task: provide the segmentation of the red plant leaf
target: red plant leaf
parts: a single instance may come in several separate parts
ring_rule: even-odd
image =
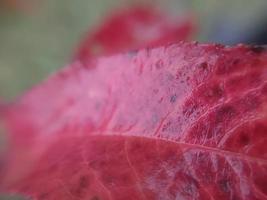
[[[144,199],[157,200],[188,199],[205,200],[209,199],[224,200],[236,199],[247,200],[258,199],[262,200],[267,199],[267,82],[267,52],[261,48],[240,45],[236,47],[225,47],[218,45],[199,45],[195,43],[180,43],[174,45],[153,49],[140,50],[134,54],[125,54],[102,58],[91,59],[90,65],[83,65],[77,61],[25,95],[7,114],[7,122],[11,139],[11,148],[6,160],[7,164],[1,179],[1,189],[29,195],[35,199],[56,199],[123,200],[127,199],[138,200]]]
[[[87,36],[81,43],[75,58],[79,60],[86,60],[93,55],[104,55],[124,52],[141,48],[152,47],[168,43],[177,42],[183,40],[187,40],[191,37],[194,30],[194,26],[192,18],[180,19],[170,17],[165,15],[157,9],[150,6],[150,7],[138,6],[140,7],[132,7],[116,12],[105,21],[103,25],[98,28],[92,35],[91,30],[87,35]]]

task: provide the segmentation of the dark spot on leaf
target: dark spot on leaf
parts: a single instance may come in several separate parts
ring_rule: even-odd
[[[253,45],[255,46],[251,46],[250,49],[253,53],[260,54],[264,52],[265,50],[266,52],[266,48],[262,47],[263,46]]]
[[[186,179],[187,179],[188,183],[189,184],[187,184],[182,188],[182,192],[185,196],[192,197],[193,197],[197,190],[198,190],[199,186],[199,185],[198,181],[188,175]]]
[[[218,122],[222,122],[230,120],[236,115],[236,111],[235,110],[232,106],[228,105],[224,105],[217,110],[216,121]]]
[[[188,185],[184,187],[182,191],[183,193],[184,194],[188,196],[192,196],[192,194],[194,191],[191,185]]]
[[[89,186],[90,182],[89,177],[87,176],[81,176],[79,182],[80,189],[81,188],[87,188]]]
[[[235,65],[239,64],[241,60],[239,59],[234,59],[232,63],[234,64],[232,65]]]
[[[224,45],[218,43],[214,45],[217,50],[223,49],[224,47]]]
[[[230,184],[229,180],[225,179],[221,180],[218,182],[218,184],[220,189],[225,193],[229,193],[231,188],[231,182]]]
[[[128,52],[129,57],[133,57],[137,55],[138,51],[139,50],[132,50]]]
[[[248,145],[250,143],[250,139],[248,135],[248,133],[247,135],[244,131],[240,136],[240,143],[243,145]]]
[[[199,67],[203,70],[207,70],[208,66],[207,62],[204,62],[200,64]]]
[[[170,101],[171,103],[175,103],[177,99],[177,95],[175,94],[171,96]]]
[[[72,195],[79,197],[83,197],[84,194],[88,188],[90,183],[89,178],[89,176],[85,175],[83,177],[82,175],[79,179],[78,184],[71,189],[71,190]]]
[[[95,196],[90,199],[91,200],[99,200],[101,199],[97,196]]]

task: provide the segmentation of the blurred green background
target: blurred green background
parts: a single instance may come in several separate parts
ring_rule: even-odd
[[[71,55],[81,36],[87,29],[98,21],[106,13],[108,9],[116,6],[113,1],[97,1],[93,2],[89,0],[44,0],[39,2],[35,9],[30,11],[30,13],[17,11],[7,12],[2,12],[0,20],[0,96],[10,99],[18,95],[34,84],[45,78],[49,74],[58,68],[62,67],[68,62]]]
[[[24,0],[25,4],[29,1],[35,1],[36,7],[28,12],[13,11],[4,9],[0,9],[0,98],[11,99],[21,94],[27,89],[41,80],[45,78],[54,71],[69,62],[71,56],[82,36],[89,28],[98,24],[110,11],[128,4],[142,3],[145,1],[139,0],[94,0]],[[196,39],[204,42],[219,42],[230,44],[250,41],[253,34],[265,21],[266,0],[239,0],[231,1],[201,0],[150,0],[150,2],[156,3],[165,9],[168,9],[174,13],[182,15],[189,12],[194,14],[198,22],[199,31],[197,35]]]
[[[0,7],[0,99],[11,100],[20,95],[35,84],[46,78],[47,76],[68,63],[77,45],[82,37],[89,29],[94,27],[114,9],[132,4],[140,3],[150,3],[157,4],[162,8],[181,16],[189,13],[194,15],[197,21],[198,29],[195,39],[204,42],[218,42],[231,45],[241,42],[263,44],[266,42],[267,29],[267,20],[266,16],[267,0],[235,0],[231,1],[205,0],[127,0],[30,0],[20,0],[26,4],[30,1],[36,1],[36,6],[29,11],[22,11]],[[3,199],[21,199],[14,197],[0,196],[0,200]],[[5,0],[0,0],[0,4]]]

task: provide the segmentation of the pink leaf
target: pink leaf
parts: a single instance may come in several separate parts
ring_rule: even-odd
[[[149,199],[154,200],[192,199],[201,200],[213,199],[220,200],[239,199],[244,200],[267,199],[267,82],[267,52],[263,48],[244,46],[228,47],[191,43],[181,43],[173,45],[139,51],[134,54],[125,54],[93,59],[85,65],[78,61],[74,63],[25,95],[6,115],[11,139],[11,147],[7,159],[7,165],[1,179],[2,189],[28,195],[35,199],[49,199],[129,200]]]

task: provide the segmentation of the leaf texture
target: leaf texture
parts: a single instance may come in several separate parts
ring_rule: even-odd
[[[182,42],[177,44],[151,49],[149,48],[132,53],[90,59],[88,63],[77,61],[32,90],[7,111],[6,123],[10,133],[11,146],[1,180],[1,189],[28,195],[34,199],[61,199],[120,200],[130,199],[135,200],[171,200],[175,199],[218,200],[263,200],[267,199],[267,105],[267,53],[264,48],[241,45],[231,47]]]

